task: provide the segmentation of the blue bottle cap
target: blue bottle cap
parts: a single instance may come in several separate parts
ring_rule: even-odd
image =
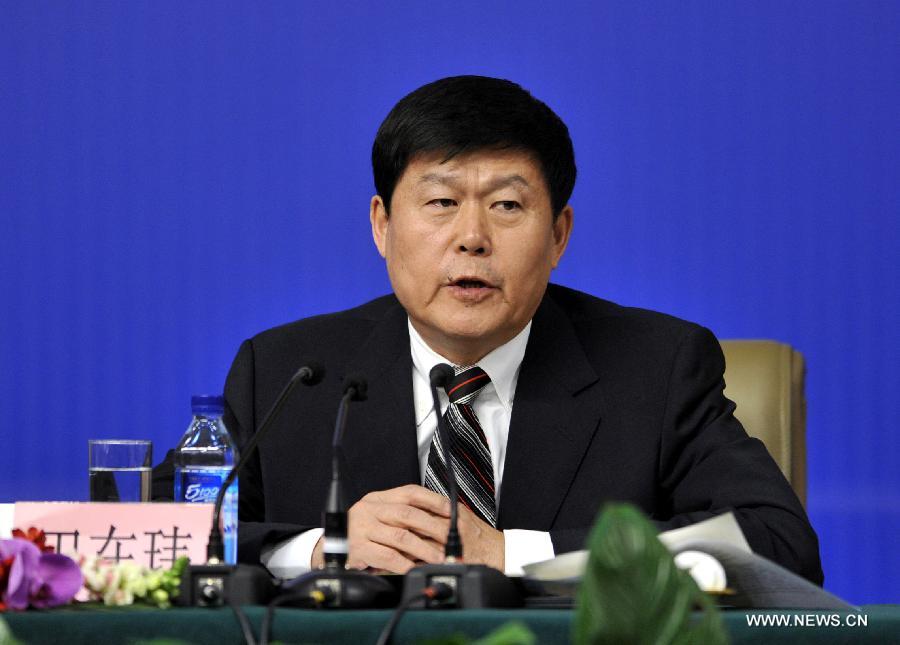
[[[191,399],[191,403],[192,413],[195,415],[199,414],[204,415],[221,415],[224,411],[224,397],[220,395],[194,395]]]

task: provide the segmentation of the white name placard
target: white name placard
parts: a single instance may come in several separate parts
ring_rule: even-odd
[[[113,562],[130,561],[153,568],[168,567],[179,557],[188,556],[193,564],[205,563],[208,537],[212,516],[213,504],[167,503],[37,502],[17,502],[14,506],[12,527],[24,530],[33,527],[43,530],[47,537],[47,543],[59,553],[100,557]]]

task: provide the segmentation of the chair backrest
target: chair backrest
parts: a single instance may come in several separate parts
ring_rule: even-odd
[[[763,442],[805,506],[806,502],[806,437],[805,363],[803,356],[789,345],[769,340],[722,340],[721,345],[726,359],[725,382],[725,395],[737,404],[735,415],[741,422],[748,433]]]

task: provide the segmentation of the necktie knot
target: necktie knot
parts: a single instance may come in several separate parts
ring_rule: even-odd
[[[448,386],[447,391],[450,403],[461,404],[467,404],[474,400],[485,386],[490,382],[490,378],[484,370],[476,365],[475,366],[453,367],[456,374],[454,378]]]

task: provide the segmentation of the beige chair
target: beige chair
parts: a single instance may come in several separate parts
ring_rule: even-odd
[[[762,440],[805,507],[806,501],[806,456],[805,433],[806,428],[805,363],[802,355],[787,344],[765,340],[722,340],[721,345],[726,359],[725,382],[725,395],[737,404],[735,414],[749,434]]]

